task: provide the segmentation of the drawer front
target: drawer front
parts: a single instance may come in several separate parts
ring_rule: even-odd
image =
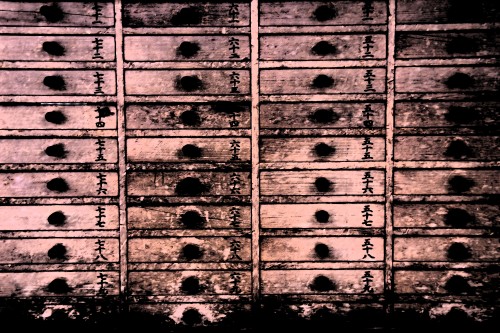
[[[129,162],[180,162],[184,163],[189,162],[250,162],[250,139],[234,137],[232,138],[139,138],[127,140],[127,157]]]
[[[0,197],[22,197],[26,198],[33,197],[107,197],[118,195],[118,174],[109,172],[35,172],[28,173],[22,172],[16,173],[6,173],[0,174],[0,182],[3,186],[0,189]]]
[[[383,171],[373,170],[352,170],[347,171],[337,170],[317,170],[313,171],[279,171],[261,172],[261,195],[285,195],[289,196],[298,195],[381,195],[384,193],[384,181],[385,176]]]
[[[261,205],[260,210],[260,220],[262,228],[279,229],[305,228],[310,229],[351,228],[382,228],[384,225],[384,206],[380,204],[375,204],[371,203],[355,204],[345,203],[347,204],[298,204],[276,205]]]
[[[262,290],[262,294],[363,294],[382,293],[384,286],[382,270],[265,270],[261,272]]]
[[[140,272],[129,272],[129,278],[130,290],[132,295],[183,295],[187,296],[200,295],[227,295],[250,294],[251,288],[251,272],[239,271],[185,271]]]
[[[262,103],[260,107],[260,128],[367,128],[379,128],[385,126],[385,105],[381,103],[308,103]]]
[[[127,176],[128,182],[127,189],[128,195],[135,196],[203,196],[226,195],[250,195],[250,174],[246,172],[161,172],[130,172]]]
[[[327,137],[313,138],[289,138],[285,139],[277,138],[262,138],[261,150],[261,162],[322,162],[345,161],[382,161],[385,157],[385,140],[380,137]]]
[[[53,3],[41,2],[30,2],[2,1],[0,4],[0,26],[80,26],[91,27],[114,26],[114,11],[113,2],[57,2]]]
[[[400,32],[396,34],[396,58],[403,59],[411,59],[448,58],[481,57],[489,57],[498,55],[498,50],[496,46],[500,43],[500,39],[493,31],[481,33],[471,32],[455,33],[457,32],[438,32],[434,33],[430,32]]]
[[[500,244],[497,238],[478,238],[456,237],[424,237],[418,238],[400,237],[396,236],[394,240],[394,260],[397,261],[497,261],[499,256]]]
[[[97,69],[99,70],[0,70],[0,95],[69,95],[114,95],[116,92],[116,82],[115,71]]]
[[[450,160],[490,160],[492,161],[500,159],[500,137],[496,136],[465,136],[461,137],[441,136],[397,136],[395,140],[394,155],[395,153],[395,160],[425,160],[429,161]]]
[[[396,70],[396,92],[402,93],[421,92],[432,92],[436,93],[443,92],[455,92],[459,91],[468,92],[477,92],[481,91],[490,92],[496,92],[499,90],[498,69],[490,67],[398,67]]]
[[[477,127],[481,128],[486,127],[495,127],[500,126],[500,115],[497,111],[499,103],[486,101],[480,103],[476,102],[466,102],[459,101],[455,102],[420,102],[416,103],[410,102],[395,102],[395,127],[421,127],[425,128],[440,127],[446,128],[467,127]]]
[[[500,205],[472,204],[443,204],[396,204],[393,209],[394,217],[394,226],[404,228],[408,227],[427,228],[464,228],[487,227],[493,227],[497,224],[497,220],[500,215]]]
[[[111,61],[115,60],[115,46],[114,37],[110,36],[64,36],[56,35],[34,36],[7,36],[3,35],[0,47],[0,60],[17,61]]]
[[[93,296],[118,295],[119,291],[119,274],[116,272],[105,271],[85,272],[46,272],[14,273],[0,273],[0,297],[26,297],[49,296]]]
[[[250,78],[248,70],[127,70],[125,73],[125,90],[128,95],[227,95],[250,94]]]
[[[246,103],[220,102],[209,104],[163,104],[159,105],[149,104],[131,104],[126,106],[127,129],[207,129],[218,128],[222,129],[226,128],[233,129],[250,128],[250,105]]]
[[[453,170],[399,170],[394,172],[394,190],[395,194],[433,194],[437,195],[448,194],[458,195],[481,194],[496,194],[500,193],[500,179],[498,170],[493,169],[479,170],[465,170],[455,169]]]
[[[168,238],[131,238],[128,243],[129,247],[128,253],[129,262],[140,263],[179,262],[231,262],[250,261],[251,256],[250,239],[241,237],[192,237],[178,238],[170,237]]]
[[[229,27],[234,26],[249,26],[250,4],[236,1],[217,3],[202,2],[204,3],[194,2],[152,3],[136,2],[123,4],[123,23],[124,27],[168,27],[225,26]]]
[[[348,25],[362,25],[381,24],[386,23],[387,17],[387,6],[384,1],[337,1],[333,2],[299,1],[296,2],[288,1],[282,2],[260,2],[260,26],[287,26]]]
[[[5,231],[36,231],[79,230],[114,230],[118,229],[118,207],[110,205],[47,205],[45,206],[0,206],[0,216],[4,217],[0,222],[0,230]]]
[[[131,207],[128,208],[128,225],[129,229],[184,229],[188,230],[199,229],[221,229],[244,228],[250,228],[250,207],[233,205],[231,206],[193,206],[189,206]]]
[[[277,61],[290,60],[345,60],[352,59],[356,60],[385,59],[386,55],[386,37],[382,34],[350,34],[316,35],[261,35],[259,47],[261,60],[273,60]]]
[[[263,237],[261,240],[261,260],[264,261],[330,261],[381,261],[384,257],[384,239],[376,237]]]
[[[63,138],[59,139],[0,139],[0,163],[58,163],[117,163],[117,140],[109,138],[81,139],[70,139]]]
[[[328,94],[351,93],[381,93],[385,92],[385,79],[386,71],[382,68],[334,68],[330,69],[265,69],[260,71],[261,93],[264,94]]]
[[[113,262],[118,262],[118,256],[119,246],[118,239],[108,238],[57,238],[31,239],[25,238],[23,239],[0,239],[0,261],[2,264],[21,263],[32,263],[36,264],[45,263],[90,263]]]
[[[248,35],[213,35],[209,36],[197,35],[190,36],[180,35],[175,36],[126,36],[124,40],[125,60],[130,61],[233,61],[250,60],[250,39]]]

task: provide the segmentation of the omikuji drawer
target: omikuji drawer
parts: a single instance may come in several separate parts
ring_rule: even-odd
[[[117,140],[109,138],[77,139],[59,138],[61,139],[0,139],[0,163],[58,163],[117,163]]]
[[[20,70],[0,70],[0,95],[13,95],[17,96],[22,95],[95,95],[112,95],[116,93],[116,84],[115,71],[99,69],[95,70]]]
[[[66,271],[58,272],[0,273],[0,296],[5,297],[23,297],[46,296],[93,296],[118,295],[119,291],[119,273],[107,271],[79,272],[71,272]]]
[[[302,228],[315,229],[346,228],[382,228],[384,225],[384,206],[380,204],[366,203],[345,203],[341,204],[292,204],[268,205],[264,204],[260,206],[261,228],[282,229]]]
[[[194,35],[156,36],[126,36],[124,40],[125,60],[128,61],[234,61],[249,60],[250,56],[250,37],[247,35]]]
[[[446,136],[397,136],[395,139],[394,152],[395,160],[412,160],[421,161],[425,160],[429,161],[448,160],[500,160],[500,137],[496,136],[462,136],[458,137]]]
[[[460,237],[402,237],[396,236],[394,239],[394,260],[397,261],[498,261],[499,257],[500,244],[498,238]]]
[[[192,26],[225,26],[230,27],[235,26],[240,27],[249,25],[250,10],[250,6],[249,2],[245,3],[233,1],[215,3],[207,2],[167,2],[145,3],[142,1],[129,1],[123,4],[123,23],[124,27],[168,27],[175,26],[179,27]]]
[[[382,293],[384,286],[382,270],[348,270],[341,269],[337,270],[261,270],[262,294],[318,294],[322,293],[333,294],[361,294]]]
[[[384,138],[378,137],[309,137],[307,138],[262,138],[261,151],[261,162],[321,162],[344,161],[382,161],[385,157],[385,142]]]
[[[222,102],[207,104],[130,104],[126,106],[127,129],[190,129],[229,128],[233,129],[250,128],[250,105],[246,103]]]
[[[5,231],[24,231],[31,230],[35,231],[80,230],[107,230],[118,229],[118,207],[111,205],[59,205],[27,206],[0,206],[0,216],[4,216],[0,221],[0,230]]]
[[[381,59],[385,59],[386,55],[386,39],[385,35],[379,34],[338,34],[320,35],[317,34],[313,35],[261,35],[259,47],[261,60],[274,60],[278,61],[289,60],[341,60],[354,59],[358,60]]]
[[[160,163],[167,162],[250,162],[250,138],[228,137],[230,138],[136,138],[127,140],[127,158],[129,162],[156,162]]]
[[[73,36],[51,35],[40,36],[24,35],[21,36],[1,35],[2,43],[0,46],[0,60],[18,61],[113,61],[115,58],[115,46],[114,37],[97,35],[95,36]]]
[[[167,238],[130,238],[128,242],[129,249],[128,256],[129,262],[137,263],[182,262],[201,262],[250,261],[250,255],[251,251],[249,238],[237,237],[189,237],[182,238],[171,237]]]
[[[132,295],[184,295],[188,296],[218,294],[216,295],[249,294],[251,290],[251,276],[250,272],[240,271],[177,271],[129,272],[129,288]]]
[[[265,69],[260,71],[261,94],[328,94],[351,93],[381,93],[385,92],[385,79],[386,71],[382,68],[334,68],[330,69]]]
[[[500,87],[497,73],[498,69],[494,67],[398,67],[396,70],[396,92],[401,93],[410,93],[427,92],[431,93],[450,92],[478,92],[482,91],[489,92],[497,92]]]
[[[249,94],[250,90],[250,78],[248,70],[233,70],[222,69],[218,70],[125,70],[125,92],[129,95],[228,95]]]
[[[0,189],[0,197],[22,197],[26,198],[33,197],[106,197],[118,195],[118,177],[117,173],[107,172],[14,172],[9,173],[0,173],[0,183],[2,186]]]
[[[275,262],[306,261],[318,261],[322,262],[329,261],[382,261],[384,257],[384,239],[376,237],[263,237],[261,240],[261,260]]]
[[[500,215],[500,206],[496,205],[481,204],[443,203],[421,204],[406,204],[398,203],[393,207],[394,227],[399,228],[405,228],[409,227],[420,228],[472,228],[495,227],[498,222],[498,218]]]
[[[262,1],[260,4],[260,25],[265,26],[303,26],[326,25],[361,25],[382,24],[386,23],[387,15],[387,4],[383,1],[337,1],[333,2],[299,1],[295,2],[289,1],[272,2]]]
[[[379,128],[385,126],[385,105],[380,103],[305,103],[262,103],[260,107],[260,128],[365,128]]]
[[[228,195],[250,195],[250,174],[246,172],[193,172],[189,171],[183,172],[129,172],[127,176],[127,193],[131,196],[205,196]]]
[[[202,206],[173,206],[129,207],[127,211],[129,229],[183,229],[188,230],[197,229],[201,229],[205,230],[214,229],[250,228],[250,207],[234,205],[228,206],[212,205]]]
[[[119,246],[118,239],[110,238],[46,238],[40,239],[25,238],[21,239],[0,239],[0,263],[4,264],[9,263],[83,263],[106,262],[118,262],[118,254]]]
[[[267,171],[261,172],[261,195],[268,195],[305,196],[310,195],[384,195],[384,171],[374,170],[315,170],[313,171]]]
[[[8,1],[2,1],[0,4],[0,25],[7,26],[81,26],[90,27],[94,26],[98,27],[114,25],[114,13],[113,2],[30,2]]]
[[[452,58],[475,57],[490,57],[498,55],[499,51],[496,45],[500,43],[500,39],[493,31],[481,32],[458,32],[400,32],[396,33],[396,58],[402,59],[437,58]]]
[[[461,169],[413,170],[405,169],[407,170],[397,170],[394,174],[394,194],[417,194],[436,195],[451,194],[455,195],[488,194],[496,194],[500,193],[500,185],[499,170],[492,169],[474,170]]]

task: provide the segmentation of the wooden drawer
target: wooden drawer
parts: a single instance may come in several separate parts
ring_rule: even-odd
[[[125,92],[129,95],[227,95],[250,94],[250,78],[248,70],[125,70]]]
[[[459,228],[494,227],[500,214],[500,206],[496,205],[478,204],[466,204],[456,203],[450,204],[446,203],[432,204],[402,204],[398,203],[393,207],[394,227],[404,228],[408,227],[427,228]]]
[[[82,26],[91,27],[114,26],[114,11],[113,2],[32,2],[2,1],[0,4],[0,26]]]
[[[500,182],[498,170],[492,169],[478,170],[444,169],[438,170],[397,170],[394,174],[394,194],[423,194],[434,195],[450,194],[459,195],[482,194],[496,194],[500,193]]]
[[[227,295],[250,294],[251,288],[251,272],[239,271],[185,271],[139,272],[129,272],[129,287],[132,295],[184,295],[188,296],[199,295]]]
[[[398,67],[396,70],[396,92],[402,93],[421,92],[439,93],[440,92],[455,92],[459,91],[468,92],[478,92],[483,91],[496,92],[499,90],[498,69],[494,67]]]
[[[461,137],[443,136],[397,136],[395,139],[395,144],[394,148],[395,160],[425,160],[429,161],[450,160],[500,160],[500,136],[465,136]]]
[[[363,294],[382,293],[384,288],[383,275],[383,270],[263,270],[261,273],[262,287],[262,294]],[[367,282],[364,281],[371,280]]]
[[[382,24],[386,23],[387,17],[387,4],[383,1],[360,1],[344,1],[324,2],[312,1],[299,1],[295,2],[289,1],[272,2],[266,1],[260,2],[260,26],[297,26],[334,25],[361,25]]]
[[[115,46],[114,37],[98,35],[94,36],[65,36],[55,35],[35,36],[29,35],[17,36],[1,35],[2,43],[0,46],[0,60],[17,61],[111,61],[115,60]]]
[[[320,35],[316,34],[312,35],[261,35],[259,47],[261,60],[273,60],[277,61],[290,60],[343,60],[354,59],[356,60],[385,59],[386,55],[386,37],[382,34],[371,34],[336,34]]]
[[[179,162],[183,163],[190,162],[250,162],[250,138],[244,138],[233,137],[223,138],[196,138],[190,137],[188,138],[136,138],[127,140],[127,158],[129,162],[156,162],[160,163],[169,162]]]
[[[250,39],[248,35],[192,35],[156,36],[126,36],[124,42],[125,60],[130,61],[235,61],[250,60]]]
[[[383,68],[333,68],[329,69],[265,69],[260,71],[261,93],[264,94],[328,94],[351,93],[381,93],[385,92],[385,80],[386,70]]]
[[[237,1],[231,1],[218,3],[210,2],[182,2],[184,1],[160,3],[162,2],[150,3],[145,3],[141,1],[131,1],[123,4],[123,25],[126,27],[167,27],[176,26],[180,27],[199,26],[249,26],[250,4]]]
[[[110,138],[76,139],[59,138],[57,139],[0,139],[0,163],[47,163],[51,164],[55,163],[59,164],[64,163],[117,163],[117,140]]]
[[[247,172],[163,172],[156,171],[154,172],[129,172],[127,176],[128,181],[127,190],[128,195],[133,196],[203,196],[226,195],[250,195],[250,174]]]
[[[128,242],[128,256],[129,262],[138,263],[183,262],[229,262],[250,261],[251,256],[250,239],[241,237],[186,237],[180,238],[171,237],[167,238],[131,238]]]
[[[394,260],[397,261],[498,261],[498,252],[500,248],[499,242],[497,238],[459,237],[402,237],[396,236],[394,240]]]
[[[128,229],[207,229],[221,229],[244,228],[250,228],[250,207],[233,205],[231,206],[188,206],[129,207],[127,211],[128,215]]]
[[[498,7],[495,3],[497,1],[487,0],[479,0],[472,3],[467,1],[442,0],[438,2],[433,0],[421,0],[417,1],[411,0],[398,0],[396,12],[397,23],[475,23],[497,22],[500,18]]]
[[[447,58],[482,57],[489,57],[498,55],[498,50],[496,46],[500,43],[500,38],[492,31],[486,32],[424,32],[400,32],[396,33],[396,58],[403,59],[412,59]]]
[[[119,246],[118,239],[110,238],[47,238],[39,239],[25,238],[23,239],[0,239],[0,263],[4,264],[19,263],[31,263],[35,264],[46,263],[90,263],[113,262],[118,262],[118,256]]]
[[[396,127],[421,127],[425,128],[440,127],[456,128],[459,127],[476,127],[480,128],[487,127],[495,127],[500,126],[500,115],[497,111],[499,103],[486,101],[482,102],[466,102],[459,101],[455,102],[395,102],[395,123]]]
[[[69,95],[114,95],[116,92],[116,82],[115,71],[98,69],[96,70],[0,70],[0,95]]]
[[[381,137],[310,137],[306,138],[261,138],[261,162],[322,162],[345,161],[383,161],[385,158],[385,140]]]
[[[262,228],[279,229],[305,228],[312,229],[351,228],[382,228],[384,225],[384,206],[380,204],[366,203],[357,204],[345,203],[341,204],[300,204],[260,205],[260,222]]]
[[[432,271],[416,271],[396,270],[394,273],[394,284],[395,292],[401,294],[487,294],[496,293],[500,279],[498,273],[490,273],[483,271],[466,271],[454,270]]]
[[[284,128],[288,129],[293,128],[380,128],[385,126],[385,104],[379,103],[305,103],[262,103],[260,107],[260,124],[261,128]]]
[[[51,272],[9,273],[0,272],[0,297],[26,297],[49,296],[95,296],[118,295],[119,291],[119,276],[118,272],[103,271],[85,272]]]
[[[384,239],[377,237],[263,237],[261,240],[261,260],[265,262],[268,261],[281,262],[300,261],[347,261],[351,262],[356,261],[382,261],[384,257]]]
[[[0,173],[0,183],[3,185],[0,188],[0,197],[11,197],[13,198],[20,197],[26,198],[33,197],[106,197],[118,195],[118,177],[117,173],[107,172],[18,172],[14,173]]]
[[[212,104],[163,104],[159,105],[153,104],[130,104],[126,106],[127,129],[197,129],[228,128],[233,129],[250,128],[250,105],[245,103],[221,102],[217,102]]]
[[[380,195],[384,194],[384,171],[374,170],[316,170],[312,171],[269,171],[261,172],[261,195],[285,195],[289,196],[300,195]]]
[[[0,216],[4,217],[0,222],[0,230],[5,231],[17,231],[26,230],[32,231],[81,230],[114,230],[118,229],[118,207],[111,205],[47,205],[45,206],[0,206]]]
[[[497,306],[493,303],[462,300],[460,298],[447,302],[433,302],[423,303],[419,302],[403,303],[394,303],[394,312],[395,318],[400,318],[405,320],[400,320],[398,326],[403,327],[409,324],[408,319],[412,320],[411,323],[421,325],[421,323],[427,323],[427,328],[430,323],[449,323],[450,326],[457,327],[464,325],[464,327],[474,327],[474,324],[481,332],[480,327],[494,327],[487,325],[495,323],[496,318]]]

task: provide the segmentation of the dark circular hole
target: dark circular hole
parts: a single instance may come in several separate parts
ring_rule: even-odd
[[[54,41],[51,41],[47,42],[43,42],[42,46],[42,50],[51,55],[56,56],[62,56],[65,54],[65,50],[63,46],[59,43]]]
[[[460,54],[475,53],[479,51],[479,46],[477,42],[473,39],[463,36],[458,36],[450,40],[446,45],[446,49],[447,53],[452,54]]]
[[[315,154],[319,157],[327,157],[331,155],[335,152],[335,148],[328,145],[329,144],[321,143],[317,143],[314,148]]]
[[[313,46],[311,50],[312,53],[321,56],[331,55],[337,53],[337,49],[334,45],[329,42],[325,41],[320,41]]]
[[[462,228],[466,226],[475,222],[475,218],[466,211],[462,209],[456,208],[452,208],[447,210],[447,212],[444,218],[444,223],[449,226],[457,228]]]
[[[316,77],[312,82],[313,87],[321,89],[326,88],[332,87],[334,83],[334,79],[327,75],[321,74],[317,76]]]
[[[480,113],[476,110],[469,108],[462,107],[458,106],[450,106],[447,113],[445,115],[445,119],[450,122],[453,122],[457,124],[467,124],[471,123],[480,119]]]
[[[313,114],[309,117],[311,121],[317,123],[321,124],[334,123],[338,121],[340,117],[339,117],[337,113],[330,109],[317,109],[319,110],[315,110]]]
[[[203,13],[200,8],[196,7],[185,7],[173,15],[171,19],[171,23],[176,26],[189,25],[197,25],[202,23]]]
[[[318,192],[327,192],[331,191],[332,184],[327,178],[323,177],[320,177],[316,179],[314,184]]]
[[[197,277],[192,276],[184,279],[181,284],[181,291],[187,294],[192,295],[199,293],[201,290],[201,288],[199,280]]]
[[[203,252],[198,245],[192,244],[188,244],[183,247],[182,252],[182,257],[188,260],[194,260],[199,259],[203,256]]]
[[[320,223],[325,223],[329,222],[330,215],[327,211],[323,210],[319,210],[315,212],[315,219]]]
[[[201,89],[202,85],[202,81],[196,76],[183,76],[179,81],[179,85],[181,89],[185,91],[190,92]]]
[[[178,182],[176,186],[175,191],[178,195],[187,196],[196,196],[201,194],[207,190],[206,186],[197,178],[191,177],[187,177]]]
[[[47,218],[48,223],[51,225],[56,226],[60,226],[64,225],[66,221],[66,217],[62,211],[57,211],[53,213]]]
[[[197,211],[187,211],[180,216],[180,223],[184,225],[186,228],[191,229],[197,229],[202,228],[205,223],[206,222],[204,217],[200,215]]]
[[[321,5],[317,7],[313,13],[313,15],[316,19],[318,21],[323,22],[328,21],[334,19],[337,15],[337,13],[334,7],[330,5]]]
[[[202,150],[198,147],[194,145],[190,144],[187,144],[183,146],[181,150],[183,156],[190,158],[198,158],[202,156]]]
[[[454,176],[448,180],[449,190],[450,192],[457,193],[462,193],[470,191],[471,188],[475,185],[474,181],[465,177],[458,175]]]
[[[471,258],[472,256],[471,252],[470,251],[464,244],[454,242],[456,243],[451,244],[447,252],[447,256],[450,260],[459,261],[463,261]]]
[[[200,117],[196,111],[192,110],[187,110],[189,111],[184,111],[180,116],[180,118],[183,124],[187,126],[198,126],[202,123]]]
[[[51,123],[59,125],[64,123],[68,120],[67,119],[63,113],[59,111],[50,111],[45,114],[45,120]]]
[[[470,291],[471,287],[465,278],[461,276],[457,275],[453,275],[453,276],[449,278],[444,287],[447,291],[453,294],[457,294],[466,293]]]
[[[50,259],[55,259],[62,260],[66,259],[66,255],[67,251],[65,246],[63,244],[59,243],[58,243],[48,250],[47,254]]]
[[[185,324],[190,325],[198,325],[202,323],[202,316],[197,309],[187,309],[183,312],[182,319],[182,320]]]
[[[327,277],[322,275],[318,275],[320,276],[315,277],[313,281],[309,286],[311,290],[323,292],[334,290],[336,289],[336,284]]]
[[[48,189],[52,191],[61,193],[69,190],[69,187],[65,180],[61,178],[55,178],[46,183],[47,190]]]
[[[52,4],[54,5],[45,5],[41,6],[39,11],[41,15],[43,15],[47,21],[53,23],[61,21],[64,17],[64,14],[62,10],[57,4]]]
[[[56,144],[51,146],[50,146],[45,149],[45,154],[52,157],[61,158],[65,158],[67,155],[64,144]]]
[[[73,289],[69,287],[69,286],[65,278],[56,278],[47,285],[47,291],[57,294],[62,294],[70,292]]]
[[[444,154],[445,156],[452,157],[455,159],[460,159],[474,156],[474,152],[472,150],[464,141],[460,140],[453,140],[448,146]]]
[[[466,89],[471,87],[474,83],[474,79],[470,76],[468,74],[462,73],[456,73],[451,76],[445,81],[446,86],[451,89]]]
[[[319,244],[316,244],[314,250],[318,258],[322,259],[330,257],[330,251],[329,247],[325,244],[321,243],[317,243]]]
[[[178,49],[178,53],[184,57],[186,58],[190,58],[194,56],[199,52],[200,48],[198,44],[196,43],[184,41],[179,45]]]
[[[65,90],[66,88],[65,82],[62,76],[56,75],[52,76],[46,76],[43,81],[43,84],[49,88],[55,90]]]

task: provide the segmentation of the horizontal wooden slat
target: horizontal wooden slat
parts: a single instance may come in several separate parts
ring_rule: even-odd
[[[473,321],[477,323],[484,323],[494,319],[497,307],[494,303],[466,302],[459,302],[459,298],[453,301],[440,303],[436,302],[416,302],[402,303],[396,302],[394,305],[394,310],[396,317],[402,317],[409,314],[413,316],[418,314],[417,320],[427,320],[431,319],[436,320],[444,319],[451,320],[457,320],[454,318],[464,318],[464,322],[468,322]],[[465,317],[458,317],[462,315]]]

